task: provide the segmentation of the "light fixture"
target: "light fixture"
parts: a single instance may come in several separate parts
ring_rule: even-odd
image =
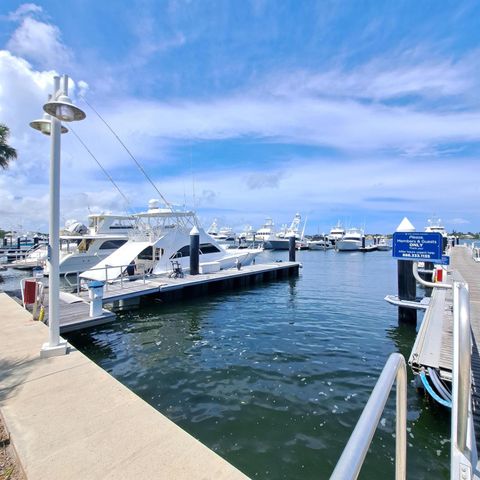
[[[43,118],[32,121],[29,125],[34,129],[39,131],[43,134],[46,135],[50,135],[51,131],[51,117],[46,112],[43,116]],[[68,132],[68,129],[62,125],[61,128],[61,133],[64,134]]]
[[[67,95],[61,94],[57,100],[51,100],[43,106],[44,111],[48,114],[55,117],[61,121],[66,121],[66,122],[83,120],[87,115],[79,108],[74,105],[71,100]]]

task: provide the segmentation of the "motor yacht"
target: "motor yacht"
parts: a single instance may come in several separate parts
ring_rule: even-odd
[[[362,240],[364,233],[362,229],[355,228],[351,228],[346,230],[345,235],[341,239],[336,241],[335,247],[337,251],[355,251],[359,250],[362,246]]]
[[[331,229],[329,234],[327,238],[332,245],[333,246],[335,246],[336,242],[342,238],[345,234],[345,230],[341,225],[340,221],[338,221],[336,226]]]
[[[302,233],[300,233],[301,217],[300,213],[296,213],[293,220],[289,227],[285,227],[279,232],[268,240],[268,248],[275,250],[289,250],[289,238],[293,236],[298,241],[303,240],[303,237],[306,223],[305,221]]]
[[[194,211],[174,211],[171,207],[159,208],[157,204],[150,203],[149,210],[135,215],[137,222],[137,227],[136,231],[125,244],[99,263],[81,274],[81,278],[105,281],[113,281],[134,268],[135,273],[144,273],[152,275],[163,275],[171,273],[176,267],[188,272],[190,263],[190,233],[193,227],[198,228],[200,240],[200,254],[199,258],[200,268],[203,273],[231,268],[240,265],[249,265],[263,249],[238,249],[226,248],[204,230],[200,225]]]
[[[60,236],[60,250],[59,271],[60,275],[79,272],[89,269],[107,257],[128,241],[130,234],[136,230],[136,219],[131,215],[101,214],[89,214],[89,224],[88,228],[79,222],[69,222]],[[47,262],[45,268],[45,274],[49,273]]]
[[[385,237],[380,237],[378,242],[377,245],[377,250],[382,251],[388,251],[392,249],[391,245],[388,243],[388,239]]]
[[[275,236],[275,228],[273,220],[271,218],[267,218],[264,224],[261,228],[256,231],[255,237],[256,241],[260,241],[265,243],[269,242],[269,240]],[[264,248],[268,248],[266,244]]]

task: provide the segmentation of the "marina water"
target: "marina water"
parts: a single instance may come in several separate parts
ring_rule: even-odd
[[[329,477],[350,435],[390,353],[399,352],[408,357],[415,338],[415,330],[410,326],[398,326],[396,309],[383,301],[384,295],[396,292],[396,263],[389,252],[339,253],[332,251],[297,252],[297,258],[303,265],[299,277],[260,285],[246,289],[219,293],[176,303],[151,302],[139,310],[120,314],[116,322],[72,335],[69,341],[150,404],[252,478],[321,479]],[[450,414],[416,393],[409,371],[408,402],[408,477],[418,479],[448,479]],[[393,478],[395,449],[395,397],[392,393],[359,478]],[[286,260],[289,252],[265,252],[258,261]]]

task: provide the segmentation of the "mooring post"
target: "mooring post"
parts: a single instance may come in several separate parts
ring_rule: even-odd
[[[195,225],[190,232],[190,275],[199,275],[199,244],[200,246],[199,231]]]
[[[460,245],[459,244],[460,237],[458,235],[456,238],[456,245]]]
[[[17,237],[17,249],[20,249],[21,245],[21,238],[19,237]]]
[[[362,237],[362,248],[365,249],[366,243],[366,238],[364,234]]]
[[[296,240],[295,235],[291,235],[289,238],[289,261],[291,262],[295,262],[296,260],[296,255],[295,250]]]
[[[413,274],[413,262],[409,260],[397,260],[398,290],[398,296],[400,300],[416,301],[416,281]],[[407,323],[416,326],[417,318],[417,310],[412,308],[399,307],[398,312],[398,323]],[[406,217],[405,217],[397,228],[396,232],[414,232],[415,228]]]
[[[419,276],[424,280],[428,282],[433,282],[432,273],[419,273]],[[434,270],[434,266],[433,262],[424,262],[424,269],[429,271],[433,271]],[[425,291],[425,296],[427,297],[431,297],[431,296],[433,289],[429,287],[424,287]]]

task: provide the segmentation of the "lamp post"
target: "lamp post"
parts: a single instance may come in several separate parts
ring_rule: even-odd
[[[64,74],[62,85],[59,76],[54,76],[54,88],[53,95],[49,96],[48,102],[43,106],[45,113],[42,119],[36,120],[30,123],[31,127],[46,135],[50,135],[51,140],[50,161],[50,190],[49,213],[49,240],[47,261],[49,269],[49,301],[48,310],[49,332],[49,341],[43,345],[40,353],[40,357],[48,357],[65,354],[67,347],[66,342],[60,342],[59,323],[59,227],[60,205],[60,139],[61,133],[67,133],[68,129],[60,124],[62,120],[67,122],[85,119],[85,113],[73,104],[68,96],[68,76]]]

